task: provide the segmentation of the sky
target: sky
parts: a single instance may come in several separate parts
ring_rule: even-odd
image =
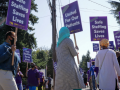
[[[90,34],[90,28],[89,17],[92,16],[107,16],[108,26],[109,41],[114,41],[114,46],[115,44],[114,38],[113,31],[116,31],[120,29],[120,27],[117,23],[116,19],[113,14],[109,11],[113,9],[111,5],[108,2],[108,0],[92,0],[92,3],[90,0],[78,0],[79,7],[82,24],[83,30],[84,31],[76,33],[76,36],[77,44],[79,48],[79,58],[80,62],[82,59],[82,55],[86,55],[88,50],[90,51],[90,54],[91,58],[95,58],[96,52],[93,52],[93,43],[100,43],[97,41],[91,41]],[[34,34],[35,32],[35,36],[37,39],[37,44],[38,48],[41,47],[45,47],[49,49],[51,48],[52,40],[52,30],[51,17],[50,10],[48,6],[47,0],[35,0],[35,3],[38,4],[38,12],[33,12],[39,19],[38,23],[33,26],[35,29]],[[61,9],[61,6],[64,6],[77,0],[56,0],[57,20],[57,32],[59,32],[60,28],[64,26]],[[74,37],[72,33],[70,37],[74,43]],[[119,3],[119,0],[115,0],[113,1],[118,1]],[[76,61],[78,60],[75,57]],[[96,3],[93,3],[94,2],[96,2]],[[99,5],[97,4],[101,4]]]

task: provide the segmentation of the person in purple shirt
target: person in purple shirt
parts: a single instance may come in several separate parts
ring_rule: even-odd
[[[31,63],[31,69],[28,70],[28,68],[26,69],[27,71],[26,70],[26,75],[28,78],[28,80],[29,90],[36,90],[36,87],[40,85],[40,81],[39,74],[38,70],[35,68],[35,64],[33,63]]]
[[[22,77],[24,77],[24,76],[20,70],[20,68],[17,69],[17,74],[15,78],[17,86],[19,90],[23,90],[22,81]]]
[[[38,68],[40,80],[40,86],[38,86],[38,90],[42,90],[43,80],[43,72],[39,71],[42,69],[40,67]]]

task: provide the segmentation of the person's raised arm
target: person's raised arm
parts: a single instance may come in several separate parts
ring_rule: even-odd
[[[72,40],[70,39],[65,40],[68,41],[66,43],[72,55],[73,56],[77,56],[78,53],[73,44]],[[78,48],[78,47],[77,46],[77,48]]]

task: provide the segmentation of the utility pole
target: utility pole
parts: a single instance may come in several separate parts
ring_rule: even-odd
[[[53,52],[52,56],[53,55],[52,57],[55,63],[56,61],[56,49],[55,51],[56,45],[56,0],[52,0],[52,40]],[[55,88],[55,77],[54,64],[53,67],[53,85]]]

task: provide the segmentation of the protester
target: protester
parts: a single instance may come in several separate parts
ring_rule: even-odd
[[[14,64],[12,67],[12,52],[15,52],[16,48],[16,46],[14,44],[15,37],[15,33],[12,31],[8,31],[5,36],[5,41],[4,43],[0,45],[0,90],[18,90],[17,87],[15,80],[13,76],[13,75],[15,76],[17,72],[17,70],[18,64],[20,60],[19,56],[15,53],[14,58]]]
[[[97,76],[98,74],[99,68],[97,67],[96,66],[94,70],[95,76],[95,86],[97,90],[97,86],[99,89],[99,86],[96,81]]]
[[[120,65],[120,52],[117,51],[116,54],[119,65]]]
[[[49,75],[48,80],[48,90],[51,90],[51,75]]]
[[[74,47],[72,40],[68,37],[70,37],[70,32],[68,28],[66,27],[62,27],[59,32],[59,39],[58,39],[56,51],[58,63],[57,61],[57,68],[55,80],[55,90],[64,90],[79,89],[84,88],[85,86],[79,71],[75,62],[74,57],[75,55],[76,57],[78,53],[77,52]]]
[[[87,76],[86,72],[84,72],[83,77],[85,86],[88,86],[87,81]]]
[[[92,90],[92,86],[91,83],[92,85],[90,77],[91,75],[90,74],[90,70],[87,71],[87,77],[88,75],[87,79],[88,77],[89,87],[90,85],[90,90]]]
[[[23,90],[22,81],[22,77],[24,77],[24,76],[20,70],[20,68],[18,68],[16,78],[15,76],[17,86],[19,90]]]
[[[39,72],[40,84],[38,87],[38,90],[42,90],[43,82],[43,72],[39,71],[41,70],[40,66],[38,69]]]
[[[92,63],[92,67],[91,65],[90,70],[92,81],[93,90],[97,90],[95,88],[95,76],[94,72],[95,66],[93,61]]]
[[[106,90],[119,90],[117,87],[117,77],[120,81],[120,69],[116,56],[114,51],[110,49],[108,49],[109,43],[110,42],[106,39],[102,39],[100,42],[101,50],[97,53],[95,61],[95,66],[98,67],[99,67],[99,89]]]
[[[29,90],[36,90],[36,88],[39,84],[40,86],[40,80],[39,73],[37,69],[35,69],[35,64],[33,63],[31,63],[31,69],[28,70],[28,68],[26,68],[26,75],[28,78],[28,82]]]
[[[45,79],[43,74],[43,90],[45,90]]]

